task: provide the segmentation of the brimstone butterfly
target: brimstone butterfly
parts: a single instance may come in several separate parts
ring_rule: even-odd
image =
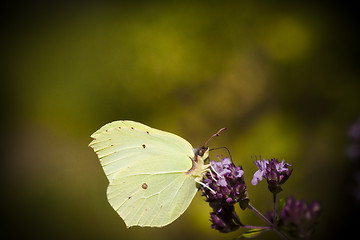
[[[126,226],[161,227],[169,224],[178,218],[187,208],[198,190],[196,183],[202,184],[203,175],[209,170],[210,165],[203,162],[209,157],[209,150],[205,145],[211,138],[199,148],[194,149],[188,141],[174,134],[152,128],[140,123],[126,120],[127,121],[116,121],[105,125],[90,136],[94,139],[89,145],[97,154],[104,171],[109,181],[109,185],[107,189],[107,197],[110,204],[125,222]],[[217,136],[222,129],[212,136]]]

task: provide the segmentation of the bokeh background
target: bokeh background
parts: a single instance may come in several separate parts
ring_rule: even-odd
[[[2,7],[2,69],[1,73],[2,137],[2,235],[7,239],[233,239],[238,233],[221,234],[210,228],[209,215],[210,209],[199,192],[189,208],[178,220],[164,228],[126,228],[123,221],[110,206],[106,199],[107,181],[96,156],[88,146],[91,134],[101,126],[114,120],[131,119],[184,137],[195,146],[199,146],[221,127],[228,127],[227,131],[210,143],[210,147],[228,146],[235,163],[243,166],[252,204],[263,212],[271,208],[271,195],[263,181],[255,187],[249,184],[255,169],[250,156],[276,157],[293,165],[294,171],[279,197],[291,196],[308,201],[320,200],[324,211],[313,239],[334,238],[355,229],[356,217],[351,217],[358,208],[354,197],[355,169],[359,165],[348,158],[346,150],[350,142],[348,135],[350,125],[356,121],[360,113],[359,51],[358,22],[358,8],[350,2],[304,3],[265,1],[123,1],[119,2],[97,1],[8,1]],[[264,225],[251,211],[238,212],[244,224]],[[258,239],[277,238],[273,233],[266,233]],[[220,151],[213,154],[212,158],[225,153]]]

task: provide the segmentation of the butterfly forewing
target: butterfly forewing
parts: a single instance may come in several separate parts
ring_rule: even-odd
[[[158,130],[136,122],[128,121],[118,121],[108,124],[101,128],[92,135],[94,139],[90,144],[99,157],[102,166],[110,182],[114,175],[123,169],[138,162],[145,164],[150,161],[153,161],[160,157],[163,159],[163,166],[159,165],[153,171],[188,171],[192,166],[192,159],[194,156],[191,145],[184,139],[173,134]]]

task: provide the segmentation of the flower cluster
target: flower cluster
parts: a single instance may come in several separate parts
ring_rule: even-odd
[[[265,177],[268,184],[268,188],[273,194],[273,211],[269,212],[265,216],[255,209],[249,201],[246,186],[244,180],[244,171],[241,166],[236,167],[229,158],[220,159],[220,161],[211,161],[209,170],[205,175],[200,187],[207,201],[212,209],[210,214],[211,228],[215,229],[223,233],[231,232],[241,228],[246,228],[250,229],[242,233],[238,238],[244,238],[254,237],[269,230],[272,230],[284,239],[289,239],[287,234],[300,238],[309,238],[314,231],[318,219],[321,212],[320,204],[316,201],[310,204],[303,201],[299,201],[290,196],[282,205],[277,211],[276,209],[276,195],[282,190],[281,186],[285,183],[292,173],[291,165],[287,163],[281,162],[274,158],[269,161],[266,159],[253,161],[258,169],[253,176],[252,183],[254,186]],[[235,204],[239,203],[241,209],[244,210],[247,208],[252,211],[268,224],[268,226],[260,226],[246,225],[242,224],[235,210]]]
[[[315,201],[308,205],[305,201],[297,200],[293,197],[288,197],[285,204],[281,210],[279,216],[279,222],[278,226],[280,228],[294,237],[302,238],[306,239],[310,237],[314,230],[316,224],[321,213],[321,207],[319,202]],[[266,215],[271,222],[273,219],[273,212],[268,211]]]
[[[356,160],[360,160],[360,117],[357,122],[352,125],[349,130],[348,135],[351,141],[351,142],[347,149],[347,154],[350,159],[356,161]]]
[[[210,203],[210,207],[211,205],[214,211],[210,213],[211,228],[215,229],[223,233],[226,233],[234,231],[241,227],[242,225],[233,205],[222,204],[218,203]]]
[[[280,192],[281,191],[282,191],[281,185],[285,183],[290,176],[293,170],[289,170],[288,167],[292,165],[283,162],[285,161],[280,162],[276,159],[274,158],[269,161],[267,159],[254,161],[255,165],[259,168],[258,169],[255,173],[251,182],[254,186],[255,185],[264,178],[266,179],[268,183],[268,187],[271,192],[275,194]]]
[[[241,166],[236,167],[229,158],[224,158],[220,162],[210,161],[211,166],[210,171],[206,173],[205,178],[203,181],[204,185],[201,186],[204,196],[206,196],[206,200],[214,211],[210,215],[212,224],[211,227],[220,231],[221,232],[230,232],[235,230],[242,226],[242,225],[234,209],[234,204],[239,203],[241,208],[245,209],[249,201],[247,195],[246,187],[243,176],[244,171]]]
[[[352,171],[351,175],[353,175],[354,182],[352,187],[353,197],[354,197],[357,204],[360,205],[360,167],[359,169],[360,163],[360,116],[355,123],[351,125],[351,126],[348,132],[349,139],[350,141],[348,146],[346,150],[347,156],[352,162],[353,166],[352,167]]]

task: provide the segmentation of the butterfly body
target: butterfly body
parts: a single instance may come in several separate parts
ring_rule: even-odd
[[[208,148],[195,149],[184,139],[176,135],[149,127],[143,124],[132,121],[115,121],[104,126],[90,136],[94,139],[90,145],[97,154],[104,171],[109,181],[107,192],[107,197],[110,204],[124,220],[127,227],[136,226],[162,227],[174,221],[187,209],[197,191],[196,183],[200,182],[209,166],[203,163],[208,156]]]

